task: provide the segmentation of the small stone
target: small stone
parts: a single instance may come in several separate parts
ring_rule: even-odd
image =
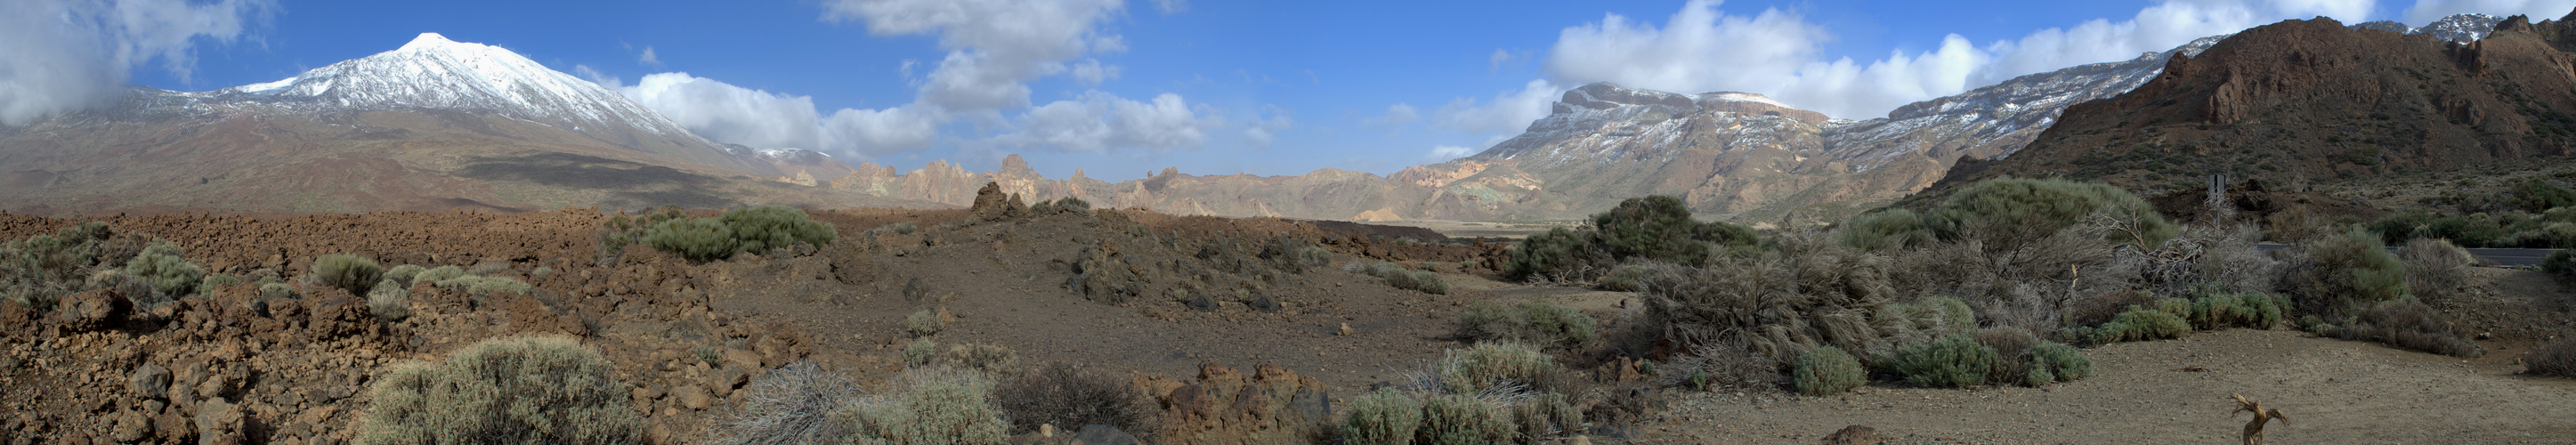
[[[158,399],[165,398],[172,379],[172,374],[168,369],[155,363],[146,362],[134,370],[129,379],[129,387],[135,395],[151,399]]]
[[[1340,323],[1337,336],[1350,336],[1354,335],[1354,330],[1346,323]]]
[[[132,443],[137,442],[151,435],[153,427],[150,419],[139,412],[133,411],[126,411],[117,416],[111,435],[114,440],[121,443]]]

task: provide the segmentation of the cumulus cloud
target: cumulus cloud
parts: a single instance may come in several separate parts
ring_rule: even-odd
[[[2501,16],[2526,15],[2533,21],[2552,20],[2564,17],[2576,10],[2576,0],[2421,0],[2401,14],[2407,23],[2418,26],[2452,15],[2461,14],[2485,14]]]
[[[1468,147],[1458,146],[1447,146],[1437,146],[1428,152],[1422,159],[1422,164],[1431,164],[1445,162],[1474,154],[1476,150]]]
[[[1534,121],[1547,115],[1551,105],[1569,88],[1544,80],[1534,80],[1526,83],[1521,90],[1500,92],[1489,101],[1479,101],[1473,98],[1458,98],[1436,110],[1431,119],[1435,129],[1471,133],[1515,133],[1523,130]]]
[[[1178,94],[1165,93],[1143,102],[1120,98],[1111,94],[1094,90],[1085,92],[1072,100],[1058,101],[1032,108],[1017,122],[1014,131],[992,138],[996,142],[1011,146],[1073,152],[1099,153],[1115,149],[1156,149],[1195,148],[1205,144],[1205,131],[1222,125],[1222,119],[1214,116],[1203,117]]]
[[[1074,64],[1071,70],[1071,75],[1077,80],[1086,85],[1097,85],[1109,80],[1114,80],[1121,76],[1124,68],[1114,65],[1105,65],[1094,59],[1086,59],[1081,62]]]
[[[2145,52],[2167,50],[2196,38],[2232,32],[2285,19],[2327,16],[2350,22],[2365,19],[2376,3],[2372,0],[2169,0],[2147,7],[2125,21],[2091,20],[2069,28],[2042,29],[2015,40],[1979,45],[1951,34],[1934,49],[1912,54],[1893,50],[1885,59],[1863,62],[1845,58],[1826,61],[1819,53],[1832,34],[1795,13],[1772,8],[1747,16],[1721,12],[1717,0],[1692,0],[1659,27],[1610,13],[1600,21],[1563,30],[1544,65],[1554,80],[1569,85],[1606,81],[1634,87],[1686,93],[1737,91],[1766,94],[1789,104],[1839,117],[1870,118],[1907,103],[1954,94],[2014,77],[2081,64],[2127,60]]]
[[[11,0],[0,3],[0,125],[23,125],[51,114],[94,106],[114,98],[134,68],[158,59],[162,67],[183,80],[191,78],[195,61],[193,50],[201,38],[230,43],[272,16],[277,7],[273,0],[188,1],[184,0]]]
[[[801,148],[865,157],[873,157],[926,148],[937,140],[939,116],[903,107],[874,110],[843,109],[826,116],[818,112],[810,97],[785,95],[736,86],[683,73],[648,74],[632,86],[622,86],[613,78],[602,79],[595,71],[576,66],[576,71],[614,88],[627,97],[657,111],[701,135],[717,141],[764,148]]]
[[[920,102],[952,111],[967,112],[1026,107],[1030,103],[1028,81],[1069,71],[1064,63],[1087,54],[1124,51],[1123,37],[1099,31],[1099,26],[1124,8],[1121,0],[836,0],[825,3],[824,20],[838,22],[863,21],[871,33],[886,36],[937,34],[941,46],[949,51],[920,86]]]

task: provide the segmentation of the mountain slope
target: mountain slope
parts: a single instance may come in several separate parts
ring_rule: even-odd
[[[2195,57],[2173,59],[2163,76],[2117,98],[2071,107],[2059,123],[2017,154],[1997,161],[1963,163],[1926,194],[1933,196],[1982,179],[2004,176],[2050,176],[2098,180],[2149,192],[2190,187],[2211,173],[2297,184],[2488,165],[2512,169],[2538,168],[2554,162],[2576,143],[2576,55],[2576,28],[2561,20],[2533,24],[2518,16],[2502,20],[2485,39],[2462,45],[2433,37],[2345,27],[2329,19],[2290,21],[2247,30]]]
[[[598,205],[633,208],[672,204],[706,207],[761,203],[936,206],[774,181],[780,169],[751,150],[722,147],[609,90],[548,69],[507,50],[425,34],[399,49],[319,68],[285,80],[203,92],[175,92],[136,87],[118,102],[98,109],[56,115],[23,127],[0,128],[0,209],[29,212],[213,209],[244,211],[359,211],[466,207],[508,210]]]

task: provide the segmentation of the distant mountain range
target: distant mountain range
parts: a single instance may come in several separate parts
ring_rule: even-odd
[[[2251,116],[2276,105],[2247,105],[2272,90],[2214,81],[2204,51],[2225,47],[2230,55],[2264,48],[2307,48],[2310,42],[2209,37],[2126,61],[2059,69],[1897,108],[1888,117],[1852,122],[1747,93],[1717,92],[1689,96],[1599,83],[1565,92],[1548,116],[1484,152],[1387,176],[1325,168],[1299,176],[1192,176],[1168,168],[1143,180],[1047,179],[1011,155],[996,172],[968,172],[954,163],[904,170],[866,162],[855,166],[814,151],[714,143],[615,92],[552,70],[504,49],[426,34],[397,50],[323,67],[285,80],[190,94],[138,87],[115,105],[0,130],[0,208],[32,212],[227,208],[252,211],[336,211],[477,207],[507,210],[599,205],[634,208],[671,204],[705,207],[777,203],[819,207],[967,205],[987,181],[1030,200],[1081,197],[1099,207],[1147,207],[1168,213],[1396,221],[1397,219],[1575,219],[1647,193],[1680,195],[1700,213],[1745,221],[1830,219],[1897,200],[1945,179],[2071,167],[2023,152],[2075,137],[2062,118],[2086,128],[2173,125],[2206,117],[2097,123],[2115,110],[2221,105],[2227,116]],[[2491,54],[2482,38],[2497,28],[2498,17],[2455,15],[2419,29],[2387,21],[2333,28],[2344,34],[2405,43],[2393,54]],[[2509,131],[2499,116],[2526,114],[2510,106],[2558,90],[2529,89],[2501,99],[2430,100],[2426,113]],[[2186,92],[2205,81],[2248,95],[2172,105],[2131,91]],[[2429,59],[2325,66],[2369,66],[2435,82]]]

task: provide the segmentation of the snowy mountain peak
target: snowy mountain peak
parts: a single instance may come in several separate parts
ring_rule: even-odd
[[[495,46],[451,40],[438,33],[423,33],[398,49],[314,69],[288,79],[200,93],[180,93],[211,103],[264,104],[298,112],[358,111],[421,108],[491,112],[511,118],[555,126],[624,145],[639,143],[636,132],[661,140],[690,141],[713,145],[666,117],[604,87],[549,68],[509,50]]]

